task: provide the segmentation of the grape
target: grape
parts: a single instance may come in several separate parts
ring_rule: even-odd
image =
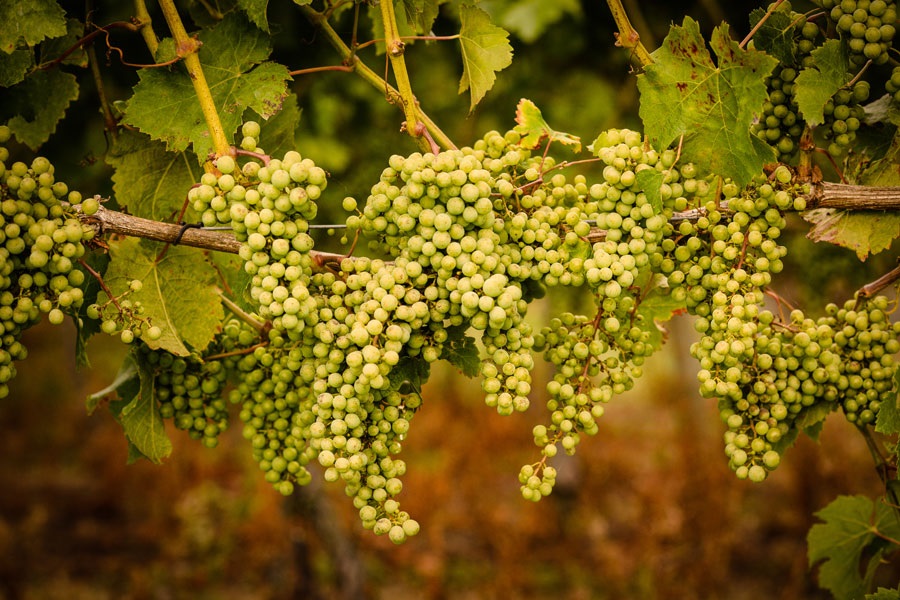
[[[63,323],[66,314],[76,314],[83,303],[83,292],[79,287],[84,283],[84,274],[74,265],[86,252],[85,243],[93,236],[93,230],[82,226],[64,200],[75,203],[80,200],[80,194],[68,190],[66,183],[55,180],[53,164],[44,157],[35,157],[30,164],[15,162],[7,166],[9,153],[5,147],[0,147],[0,256],[0,329],[4,334],[0,340],[0,398],[9,395],[8,384],[16,374],[13,362],[25,358],[27,351],[20,341],[23,332],[40,320],[42,314],[47,314],[49,323],[56,325]],[[0,126],[0,143],[6,143],[10,137],[9,127]]]

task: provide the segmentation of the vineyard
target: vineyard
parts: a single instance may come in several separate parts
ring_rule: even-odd
[[[455,577],[452,557],[488,555],[497,562],[499,588],[470,588],[484,594],[672,597],[774,593],[756,581],[780,572],[784,597],[899,598],[900,517],[897,474],[900,403],[897,237],[900,232],[900,54],[893,46],[898,9],[892,0],[851,0],[719,6],[710,1],[672,15],[650,3],[402,0],[186,3],[83,5],[30,0],[0,7],[0,133],[0,393],[7,412],[79,388],[79,396],[38,410],[97,426],[114,421],[123,442],[99,452],[141,475],[116,470],[110,494],[138,509],[157,478],[199,505],[178,504],[182,538],[170,550],[188,575],[173,579],[134,568],[134,585],[177,591],[243,566],[240,545],[266,537],[248,530],[215,539],[216,520],[249,522],[280,539],[282,560],[257,565],[283,574],[267,583],[244,579],[261,597],[326,594],[390,596],[390,569],[410,570],[395,592],[444,597],[486,577],[474,559]],[[18,411],[10,413],[14,454],[73,435]],[[517,570],[513,556],[542,539],[565,557],[542,574]],[[769,486],[791,498],[803,516],[779,521],[763,490]],[[10,499],[8,536],[10,546],[30,521],[28,502]],[[633,525],[671,537],[657,549],[640,534],[615,535]],[[9,597],[25,595],[20,565],[10,558]],[[459,520],[482,530],[482,545],[452,534]],[[728,498],[741,510],[722,510],[708,496]],[[181,459],[198,471],[186,480],[176,474]],[[1,478],[29,489],[12,468]],[[685,538],[690,519],[710,520]],[[125,500],[124,481],[143,490]],[[678,490],[670,504],[656,487]],[[718,546],[738,565],[719,563]],[[611,499],[624,480],[622,507]]]

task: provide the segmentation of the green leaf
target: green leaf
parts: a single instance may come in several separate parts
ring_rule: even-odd
[[[461,325],[447,328],[448,338],[444,345],[442,357],[468,377],[476,377],[480,371],[480,358],[478,348],[474,339],[466,334],[467,326]]]
[[[153,141],[147,136],[138,132],[123,130],[105,160],[115,169],[112,179],[116,199],[119,205],[127,208],[132,215],[159,221],[172,221],[174,215],[179,214],[185,202],[187,192],[199,179],[202,173],[195,156],[188,151],[168,152],[163,142]]]
[[[900,433],[900,394],[895,394],[895,397],[889,401],[882,402],[877,415],[875,430],[880,433],[888,435],[895,433]],[[896,390],[900,390],[900,369],[895,371],[894,380]]]
[[[869,254],[875,254],[889,248],[893,240],[900,235],[900,214],[885,212],[871,212],[847,211],[830,208],[820,208],[804,212],[801,217],[814,226],[806,236],[811,240],[831,243],[855,251],[860,260],[866,260]]]
[[[86,401],[86,409],[88,415],[92,415],[99,405],[102,400],[113,393],[119,393],[120,388],[131,382],[139,377],[138,368],[132,354],[128,354],[119,369],[112,383],[101,390],[89,395]]]
[[[836,403],[830,402],[819,402],[803,410],[798,416],[796,423],[796,427],[813,440],[817,441],[822,430],[826,419],[836,408]]]
[[[163,349],[180,356],[189,355],[185,342],[198,351],[203,350],[213,338],[224,317],[224,311],[216,290],[217,272],[197,249],[170,245],[161,260],[156,262],[163,244],[142,242],[134,237],[110,242],[110,266],[104,278],[111,291],[118,296],[128,291],[131,280],[136,279],[142,282],[142,289],[127,296],[132,302],[139,300],[144,307],[143,316],[164,331],[160,340],[146,342],[152,349]]]
[[[433,24],[438,15],[440,4],[447,0],[400,0],[405,12],[407,22],[418,35],[430,35]]]
[[[75,76],[55,69],[34,72],[22,82],[8,89],[0,98],[1,111],[14,115],[7,123],[13,133],[20,142],[35,150],[48,139],[55,130],[58,123],[63,117],[70,103],[78,97],[79,89]]]
[[[65,52],[69,52],[78,42],[84,34],[84,24],[75,19],[66,19],[66,34],[62,36],[45,41],[40,46],[41,63],[46,64],[59,59]],[[87,67],[88,63],[87,51],[80,44],[75,50],[70,52],[65,58],[61,60],[61,64],[83,67]]]
[[[851,600],[863,596],[867,588],[866,581],[861,574],[861,563],[864,551],[870,559],[865,570],[869,578],[874,572],[873,562],[877,563],[884,548],[897,549],[894,545],[886,542],[875,534],[880,534],[896,539],[900,533],[900,527],[893,509],[885,503],[875,502],[863,496],[841,496],[815,515],[825,523],[815,524],[807,535],[809,566],[821,563],[819,578],[820,586],[831,591],[838,600]]]
[[[683,135],[682,155],[684,162],[694,162],[702,173],[713,173],[732,178],[741,186],[762,171],[763,165],[774,159],[774,151],[750,132],[750,126],[766,98],[765,78],[778,62],[760,51],[743,50],[728,35],[727,24],[714,29],[711,45],[718,58],[718,64],[714,63],[703,39],[696,21],[686,16],[683,26],[673,26],[663,45],[652,54],[654,62],[646,67],[643,75],[638,76],[638,87],[641,95],[640,115],[652,144],[662,151]]]
[[[685,304],[672,298],[666,278],[660,275],[650,275],[650,270],[646,271],[651,278],[649,283],[645,286],[645,291],[636,312],[644,318],[635,320],[634,324],[640,328],[651,333],[648,342],[654,350],[660,349],[665,341],[666,331],[662,323],[669,321],[672,317],[683,312],[685,308]]]
[[[203,43],[199,53],[204,73],[229,142],[233,142],[233,135],[241,123],[244,112],[249,107],[265,119],[277,113],[288,93],[287,82],[290,78],[286,67],[265,60],[271,52],[269,37],[235,13],[231,13],[215,27],[201,32],[198,39]],[[212,141],[191,81],[181,64],[170,70],[155,68],[141,70],[134,94],[127,104],[125,122],[136,127],[153,138],[165,141],[170,150],[183,151],[192,143],[194,152],[201,160],[212,150]]]
[[[127,438],[142,455],[152,462],[158,464],[172,453],[172,445],[165,431],[164,423],[155,398],[154,381],[154,376],[148,365],[139,364],[140,392],[126,405],[121,409],[120,420]],[[134,456],[130,451],[128,461],[133,462]]]
[[[493,24],[488,13],[475,6],[464,5],[460,7],[460,19],[461,23],[460,40],[463,63],[463,73],[459,86],[459,94],[470,89],[470,113],[493,86],[496,78],[495,73],[509,66],[512,61],[512,47],[508,41],[508,33],[503,29]]]
[[[288,151],[297,149],[296,133],[301,117],[301,111],[298,105],[297,96],[293,93],[289,93],[286,97],[279,112],[266,120],[259,117],[258,121],[261,127],[260,140],[266,151],[271,156],[282,156]]]
[[[65,12],[55,0],[9,0],[0,3],[0,50],[8,54],[14,51],[20,40],[24,39],[25,45],[34,46],[46,38],[53,38],[64,35],[66,31]]]
[[[894,136],[888,149],[883,157],[871,163],[857,178],[857,183],[862,185],[879,186],[900,186],[900,129],[898,129]],[[900,112],[894,110],[892,122],[896,124],[900,121]]]
[[[264,32],[269,33],[269,28],[266,14],[267,10],[268,0],[237,0],[238,5],[247,15],[251,22]]]
[[[581,4],[576,0],[555,0],[551,2],[544,0],[482,0],[479,5],[494,17],[495,21],[527,43],[535,42],[546,30],[568,15],[581,16]]]
[[[24,80],[27,72],[33,64],[33,51],[29,48],[19,48],[9,54],[5,53],[0,53],[0,87],[10,87]]]
[[[522,136],[519,145],[530,149],[536,148],[545,138],[551,142],[559,142],[566,145],[572,145],[576,153],[581,151],[581,142],[579,137],[553,130],[544,119],[540,110],[532,101],[522,98],[517,105],[516,114],[517,125],[513,129]]]
[[[824,122],[824,109],[827,102],[848,80],[849,61],[840,41],[836,40],[828,40],[821,46],[811,52],[815,67],[806,68],[801,71],[794,82],[794,96],[797,101],[799,112],[809,125],[817,125]]]
[[[753,36],[753,43],[756,50],[763,51],[777,59],[782,64],[789,65],[795,63],[795,45],[793,39],[797,26],[797,21],[786,11],[777,10],[770,14]],[[768,13],[764,8],[757,8],[752,11],[749,16],[751,28],[755,27]]]
[[[645,194],[656,215],[663,211],[663,204],[661,188],[665,178],[665,172],[652,168],[646,168],[636,172],[636,184]]]
[[[388,379],[392,390],[398,391],[403,394],[416,393],[420,393],[422,387],[428,379],[430,371],[430,364],[418,357],[402,356],[399,361],[391,370],[388,375]]]
[[[865,597],[866,600],[900,600],[900,590],[883,588],[879,587],[876,593],[872,594],[867,594]]]

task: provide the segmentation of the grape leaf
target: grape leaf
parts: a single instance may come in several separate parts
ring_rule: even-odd
[[[267,153],[271,156],[282,156],[288,151],[297,149],[296,132],[301,116],[301,111],[295,94],[289,93],[283,102],[282,109],[275,115],[266,120],[258,120],[261,127],[260,139]]]
[[[809,566],[822,562],[819,573],[820,586],[831,591],[838,600],[859,598],[863,595],[885,548],[897,548],[875,534],[880,534],[896,539],[900,532],[900,526],[891,507],[881,502],[874,502],[865,496],[840,496],[815,515],[824,522],[813,526],[807,535]],[[866,576],[861,575],[860,568],[864,551],[867,555]]]
[[[828,40],[821,46],[811,52],[815,67],[809,67],[802,70],[797,77],[794,84],[794,96],[797,101],[799,111],[809,125],[817,125],[824,122],[824,107],[827,102],[848,80],[848,73],[849,63],[847,55],[839,40]]]
[[[103,399],[114,393],[118,393],[120,389],[127,383],[138,378],[138,367],[132,355],[128,354],[119,369],[112,383],[106,387],[89,395],[86,401],[86,410],[88,415],[92,415],[95,411]]]
[[[416,357],[402,356],[400,360],[391,370],[388,375],[388,379],[392,390],[398,391],[403,394],[414,393],[419,393],[423,385],[428,379],[430,371],[430,367],[428,363],[420,357]]]
[[[144,316],[163,330],[162,337],[155,341],[146,340],[147,345],[154,349],[163,349],[180,356],[189,355],[185,342],[197,350],[203,350],[213,338],[224,316],[224,312],[216,290],[217,272],[197,249],[170,246],[161,260],[157,261],[162,245],[133,238],[110,241],[110,266],[105,276],[106,284],[117,297],[127,291],[131,280],[136,279],[142,282],[142,289],[127,296],[132,302],[139,300],[144,307]]]
[[[127,208],[132,215],[159,221],[173,221],[173,215],[179,214],[185,201],[187,192],[199,179],[202,174],[195,156],[188,151],[168,152],[162,142],[152,140],[146,135],[133,131],[123,130],[105,160],[115,169],[112,179],[116,199],[119,205]]]
[[[581,142],[579,137],[553,130],[544,119],[540,110],[532,101],[522,98],[517,105],[516,114],[517,125],[513,129],[522,136],[519,145],[530,149],[536,148],[542,140],[547,139],[551,142],[559,142],[566,145],[572,145],[576,153],[581,151]]]
[[[636,186],[644,192],[655,214],[660,214],[663,210],[663,204],[661,188],[665,178],[665,173],[652,168],[645,168],[636,173]]]
[[[685,302],[672,299],[665,276],[653,275],[648,268],[640,279],[649,280],[644,284],[639,283],[646,290],[638,306],[637,313],[644,318],[634,321],[634,325],[650,333],[647,343],[655,350],[660,349],[665,341],[667,333],[662,323],[668,321],[674,316],[683,312],[685,308]]]
[[[492,23],[489,14],[477,7],[463,4],[460,8],[461,29],[459,34],[463,64],[463,74],[460,80],[459,93],[470,90],[470,113],[493,86],[496,79],[495,73],[511,65],[513,49],[508,40],[508,32]]]
[[[456,367],[466,376],[471,378],[477,376],[480,371],[480,361],[479,352],[474,339],[466,334],[467,326],[461,325],[447,328],[448,338],[444,345],[442,357],[452,365]]]
[[[900,235],[900,214],[886,212],[866,213],[855,211],[848,211],[831,208],[817,208],[802,213],[802,217],[814,226],[806,236],[811,240],[831,243],[855,251],[860,260],[866,260],[869,254],[875,254],[889,248],[893,239]]]
[[[244,11],[251,22],[264,32],[269,33],[269,27],[266,14],[267,10],[268,0],[237,0],[239,7]]]
[[[17,45],[19,40],[24,39],[26,45],[34,46],[46,38],[52,38],[64,35],[66,31],[66,25],[65,12],[55,0],[8,0],[0,3],[0,21],[3,25],[0,29],[0,50],[8,54],[13,52]]]
[[[0,97],[0,111],[15,115],[6,123],[19,141],[35,150],[48,139],[55,130],[58,123],[63,117],[71,101],[78,99],[79,87],[74,75],[56,69],[35,71],[19,84],[7,89],[6,94]]]
[[[832,402],[818,402],[811,406],[804,409],[798,416],[796,423],[797,428],[814,441],[817,441],[822,430],[826,419],[836,408],[836,404]]]
[[[33,63],[33,53],[31,49],[27,48],[19,48],[9,54],[5,53],[0,53],[0,87],[10,87],[24,80],[27,72]]]
[[[233,134],[240,124],[245,109],[251,108],[265,119],[278,112],[288,92],[286,82],[290,77],[285,67],[271,62],[264,62],[271,52],[268,36],[235,13],[231,13],[215,27],[201,31],[199,39],[203,44],[199,51],[200,60],[229,142],[233,142]],[[141,70],[134,94],[127,104],[125,122],[166,143],[169,150],[184,151],[191,144],[196,155],[202,159],[207,156],[212,147],[212,142],[189,76],[180,65],[170,70],[155,68]]]
[[[438,15],[440,4],[447,0],[401,0],[406,15],[406,19],[411,28],[419,35],[430,35],[433,24]]]
[[[122,408],[119,418],[128,439],[140,453],[144,457],[154,463],[158,464],[172,452],[172,445],[166,433],[161,414],[155,398],[154,381],[153,373],[147,365],[139,364],[140,391],[129,403]],[[133,462],[134,458],[133,453],[129,452],[129,461]]]
[[[876,593],[866,595],[865,600],[900,600],[900,590],[883,588],[879,587]]]
[[[683,26],[673,26],[661,47],[652,54],[654,62],[646,66],[643,74],[638,76],[638,87],[641,95],[640,115],[652,144],[661,151],[683,135],[682,155],[685,162],[694,162],[702,173],[713,173],[734,179],[740,186],[761,172],[764,164],[775,159],[772,148],[750,133],[750,126],[766,98],[765,78],[778,62],[761,51],[743,50],[728,35],[728,26],[723,24],[714,30],[710,43],[718,58],[718,66],[714,63],[700,32],[698,23],[689,17],[685,17]]]
[[[71,65],[79,67],[87,67],[88,63],[87,53],[81,45],[75,46],[84,33],[84,24],[75,19],[66,19],[66,35],[47,40],[40,45],[40,63],[45,64],[57,60],[66,52],[76,47],[75,51],[72,51],[61,60],[61,64]]]
[[[776,58],[780,63],[789,65],[795,63],[795,45],[793,41],[793,37],[796,30],[796,22],[787,12],[776,10],[770,14],[753,36],[754,49],[763,51]],[[751,28],[756,26],[766,15],[768,11],[762,8],[757,8],[750,12],[749,17]]]

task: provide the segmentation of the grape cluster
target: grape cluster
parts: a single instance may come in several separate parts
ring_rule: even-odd
[[[758,121],[753,124],[751,131],[777,149],[780,158],[786,158],[792,155],[797,148],[797,144],[803,132],[803,121],[799,118],[797,102],[793,93],[794,81],[797,75],[797,70],[789,66],[779,66],[767,79],[767,87],[769,91],[768,99],[763,106],[761,115]],[[808,24],[814,29],[816,25]]]
[[[229,381],[229,375],[235,371],[240,349],[249,347],[258,337],[258,332],[245,324],[241,325],[236,319],[226,323],[223,330],[203,352],[181,357],[160,349],[155,350],[144,344],[138,345],[137,356],[139,361],[148,366],[153,378],[152,385],[162,418],[171,419],[177,428],[188,432],[191,438],[200,440],[208,448],[217,447],[219,435],[227,429],[229,421],[225,389]]]
[[[884,64],[889,59],[889,53],[896,30],[897,11],[894,0],[820,0],[819,4],[829,12],[829,17],[843,38],[847,39],[851,62],[858,67],[870,61],[877,65]]]
[[[9,163],[9,150],[0,145],[0,398],[9,394],[8,383],[17,374],[13,361],[24,359],[28,352],[20,340],[23,331],[37,323],[44,313],[52,324],[62,324],[66,313],[75,314],[82,305],[84,297],[80,286],[84,283],[85,273],[77,267],[77,262],[86,252],[84,243],[93,237],[93,230],[81,224],[63,201],[77,205],[81,200],[81,194],[69,191],[65,183],[55,180],[53,166],[46,158],[36,157],[30,165],[20,162]],[[9,128],[0,125],[0,144],[6,144],[11,136]]]
[[[827,101],[824,110],[825,119],[824,123],[825,129],[824,136],[826,140],[831,140],[828,147],[828,152],[834,156],[842,155],[851,145],[856,137],[856,133],[865,117],[865,111],[861,104],[868,99],[870,87],[868,82],[864,80],[859,80],[850,88],[843,88],[837,91],[832,98]]]
[[[886,90],[891,96],[893,103],[900,104],[900,65],[892,69],[890,78],[885,83]]]
[[[130,344],[138,337],[146,341],[156,341],[162,337],[162,330],[158,325],[153,325],[150,319],[144,316],[145,308],[140,300],[133,300],[128,297],[139,292],[143,289],[143,281],[135,279],[130,281],[127,289],[120,294],[114,297],[107,296],[105,291],[98,294],[98,302],[92,304],[87,307],[85,313],[88,318],[101,321],[100,327],[101,331],[109,335],[117,335],[123,343]]]
[[[832,304],[826,307],[826,315],[819,320],[820,324],[831,329],[836,350],[841,356],[841,374],[837,386],[840,394],[837,399],[849,421],[863,425],[874,423],[880,407],[885,401],[896,401],[893,376],[896,366],[894,356],[900,349],[900,323],[891,323],[887,312],[889,300],[883,295],[868,299],[847,301],[842,307]]]

